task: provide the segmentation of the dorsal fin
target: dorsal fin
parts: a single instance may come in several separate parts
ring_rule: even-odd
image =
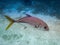
[[[27,17],[31,17],[31,15],[27,14],[26,15]]]

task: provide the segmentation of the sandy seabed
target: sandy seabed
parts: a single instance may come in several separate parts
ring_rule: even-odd
[[[5,30],[6,26],[10,23],[4,16],[3,19],[0,15],[0,45],[60,45],[60,20],[54,17],[41,15],[40,16],[38,13],[36,17],[40,18],[45,21],[48,25],[49,27],[49,31],[44,31],[43,29],[39,29],[35,28],[32,26],[28,24],[24,23],[15,23],[7,30]],[[28,28],[25,28],[26,27]]]

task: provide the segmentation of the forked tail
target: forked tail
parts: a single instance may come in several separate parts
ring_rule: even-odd
[[[8,16],[5,15],[5,16],[10,22],[10,23],[6,28],[6,30],[8,30],[14,22],[14,20]]]

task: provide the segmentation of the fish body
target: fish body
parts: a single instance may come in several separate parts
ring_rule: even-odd
[[[9,24],[9,26],[7,26],[6,30],[9,28],[9,26],[11,26],[14,22],[20,23],[21,22],[21,23],[27,23],[35,27],[35,28],[43,27],[44,29],[49,30],[49,28],[48,25],[44,21],[38,18],[31,16],[30,15],[26,14],[27,16],[24,17],[17,20],[14,20],[12,19],[10,20],[10,17],[7,16],[7,17],[6,16],[5,17],[12,22]],[[7,17],[8,17],[8,18]]]

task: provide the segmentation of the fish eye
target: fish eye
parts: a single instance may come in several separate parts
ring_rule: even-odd
[[[48,28],[46,27],[45,25],[44,29]]]

